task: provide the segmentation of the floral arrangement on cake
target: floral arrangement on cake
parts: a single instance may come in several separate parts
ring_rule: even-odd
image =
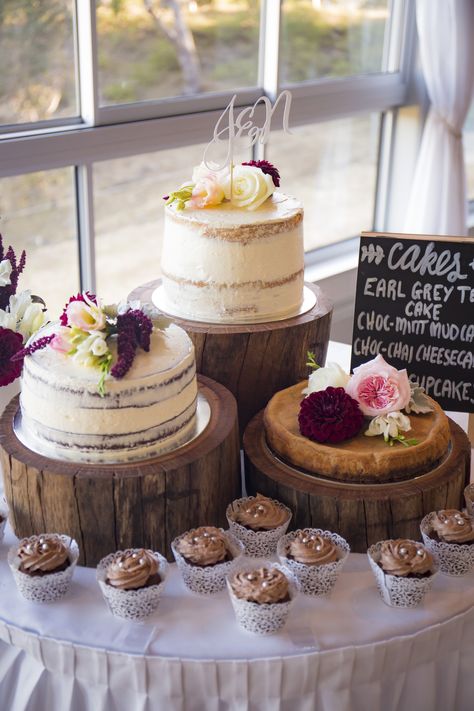
[[[22,359],[12,359],[16,354],[22,350],[26,341],[45,323],[45,302],[39,297],[34,295],[28,290],[17,293],[19,277],[26,265],[26,254],[24,250],[18,258],[12,246],[4,248],[2,236],[0,234],[0,387],[7,386],[20,376],[22,369]]]
[[[108,374],[117,379],[123,378],[132,365],[137,349],[141,348],[147,353],[150,349],[150,339],[153,329],[165,329],[171,322],[149,306],[140,306],[139,302],[131,302],[109,305],[103,305],[96,295],[86,292],[71,296],[61,315],[59,325],[54,332],[35,340],[13,357],[14,362],[21,360],[26,356],[46,347],[50,347],[84,367],[96,369],[100,374],[98,382],[98,392],[102,397],[105,393],[105,380]],[[111,337],[117,338],[117,357],[115,362],[109,346]]]
[[[317,442],[337,443],[355,436],[369,421],[364,434],[368,436],[383,436],[386,443],[392,446],[397,442],[405,446],[417,445],[417,439],[406,439],[405,433],[411,429],[410,419],[407,415],[411,413],[427,413],[432,409],[422,387],[410,382],[406,369],[399,370],[388,364],[380,354],[374,359],[355,368],[352,376],[347,373],[336,363],[330,363],[325,367],[319,367],[315,361],[313,354],[309,353],[307,366],[314,368],[308,379],[308,386],[302,391],[305,396],[301,404],[298,420],[301,434]]]
[[[237,207],[254,210],[272,195],[276,187],[280,186],[280,173],[272,164],[265,160],[245,162],[241,164],[219,170],[211,170],[203,162],[194,169],[191,181],[182,185],[179,189],[164,197],[166,204],[174,204],[177,210],[181,210],[188,206],[192,208],[202,209],[219,205],[224,201],[229,201]]]

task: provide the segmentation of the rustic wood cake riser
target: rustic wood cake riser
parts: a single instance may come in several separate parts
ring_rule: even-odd
[[[446,508],[460,508],[464,507],[463,490],[469,481],[470,449],[469,441],[464,432],[457,424],[450,420],[452,443],[451,451],[442,463],[431,471],[416,478],[391,484],[360,485],[326,480],[300,471],[281,461],[267,447],[263,425],[263,413],[259,413],[249,424],[244,435],[244,444],[247,490],[250,495],[258,492],[277,499],[289,506],[294,513],[290,528],[318,527],[338,533],[347,540],[354,552],[365,552],[370,545],[378,541],[390,538],[407,538],[421,540],[419,525],[422,518],[429,512]]]
[[[66,533],[76,539],[81,551],[80,563],[94,567],[102,557],[116,550],[131,547],[144,547],[158,550],[172,560],[170,544],[175,536],[198,525],[215,525],[227,528],[225,510],[228,503],[239,496],[241,487],[237,411],[235,399],[223,386],[199,375],[199,389],[211,405],[211,419],[204,432],[192,442],[175,452],[138,463],[99,465],[60,462],[34,453],[19,442],[13,430],[13,421],[18,408],[18,396],[11,401],[0,420],[0,452],[7,500],[10,510],[10,520],[15,533],[19,538],[44,532]]]
[[[211,324],[172,317],[173,322],[184,329],[193,341],[196,353],[196,364],[198,372],[220,382],[232,392],[238,403],[240,430],[242,434],[249,420],[263,408],[275,393],[306,378],[309,372],[306,364],[308,351],[314,352],[318,363],[324,365],[327,351],[333,306],[318,286],[307,282],[306,286],[317,296],[316,305],[305,314],[285,320],[258,324]],[[151,303],[153,293],[162,282],[158,280],[136,288],[127,299]]]

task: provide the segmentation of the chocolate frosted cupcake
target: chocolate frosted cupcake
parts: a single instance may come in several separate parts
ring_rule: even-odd
[[[291,532],[282,537],[278,543],[277,550],[281,563],[289,568],[298,579],[302,592],[309,595],[321,595],[331,592],[346,560],[350,551],[348,543],[341,537],[328,531],[320,529],[304,529]]]
[[[287,530],[292,514],[286,506],[275,500],[258,494],[254,497],[248,497],[236,500],[228,506],[226,514],[231,532],[244,543],[246,555],[250,556],[261,557],[269,556],[275,553],[278,540]]]
[[[8,561],[20,593],[27,599],[36,602],[49,602],[60,598],[68,591],[73,572],[79,555],[79,551],[76,542],[67,536],[55,534],[42,534],[21,540],[19,544],[11,548],[8,555]]]
[[[175,559],[182,574],[185,585],[194,592],[205,594],[211,594],[225,588],[225,578],[231,568],[233,561],[243,554],[243,545],[231,534],[215,527],[210,526],[193,529],[176,538],[171,545]]]
[[[284,626],[297,590],[296,580],[290,571],[279,565],[270,563],[266,564],[245,562],[239,568],[228,576],[227,583],[228,589],[238,624],[245,630],[259,634],[267,634],[278,631]]]
[[[423,538],[425,544],[439,564],[441,571],[449,575],[458,576],[467,574],[474,566],[474,532],[473,523],[467,513],[454,509],[445,509],[437,512],[433,512],[424,517],[420,525]]]
[[[430,587],[438,568],[431,554],[423,544],[408,539],[385,540],[372,546],[368,549],[368,559],[377,581],[377,586],[384,602],[390,606],[403,607],[413,607],[419,604]]]
[[[125,619],[137,620],[148,616],[156,610],[161,596],[168,567],[167,561],[159,553],[146,549],[129,549],[111,554],[100,561],[97,570],[97,579],[102,592],[112,614]]]

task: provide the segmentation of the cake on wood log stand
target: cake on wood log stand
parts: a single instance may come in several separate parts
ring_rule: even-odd
[[[185,330],[194,344],[197,372],[210,377],[225,385],[234,395],[238,404],[240,430],[242,433],[252,417],[265,406],[274,393],[299,381],[307,376],[306,358],[308,350],[313,352],[318,363],[324,365],[326,357],[332,314],[332,304],[316,284],[306,283],[306,293],[311,295],[312,306],[305,312],[293,317],[261,323],[243,324],[206,323],[172,316],[173,322]],[[159,279],[135,289],[128,297],[130,301],[138,300],[142,303],[151,302],[153,295],[162,283]]]
[[[210,419],[203,431],[192,441],[169,453],[132,463],[108,464],[62,461],[39,454],[26,447],[16,436],[14,422],[19,408],[18,397],[11,401],[0,420],[0,453],[11,523],[16,535],[22,537],[45,532],[62,532],[78,541],[81,553],[80,563],[94,567],[102,557],[113,551],[130,547],[143,547],[161,551],[171,559],[170,543],[181,532],[200,525],[226,526],[225,510],[228,503],[240,495],[239,445],[236,402],[231,393],[221,385],[201,375],[198,379],[200,396],[205,398],[210,408]]]

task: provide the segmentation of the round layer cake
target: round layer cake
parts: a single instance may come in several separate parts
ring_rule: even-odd
[[[22,418],[22,431],[27,444],[33,449],[44,446],[47,455],[75,461],[106,462],[134,461],[170,451],[181,445],[192,437],[196,427],[197,387],[194,348],[187,334],[179,327],[171,324],[166,330],[152,332],[149,352],[138,349],[131,368],[122,379],[115,379],[109,373],[105,381],[105,393],[102,397],[98,391],[98,370],[78,365],[73,359],[49,347],[37,351],[25,358],[20,399]],[[56,324],[40,330],[36,339],[55,331]],[[116,341],[112,338],[109,346],[115,361],[116,353]]]
[[[163,287],[170,313],[195,320],[228,322],[273,320],[296,314],[302,303],[304,282],[303,210],[301,202],[276,191],[255,210],[244,209],[227,202],[203,209],[186,208],[178,211],[174,204],[166,206],[164,238],[161,264],[163,279]]]
[[[267,442],[274,453],[295,467],[325,477],[344,481],[365,483],[386,482],[407,479],[427,471],[435,466],[447,452],[450,440],[450,433],[448,419],[439,405],[431,399],[432,412],[425,414],[410,414],[411,429],[406,437],[417,439],[418,444],[404,447],[400,442],[391,447],[380,437],[369,437],[364,434],[365,428],[356,436],[338,444],[321,444],[305,437],[299,432],[298,415],[303,396],[302,391],[307,385],[305,381],[277,393],[270,401],[265,410],[264,421]]]

